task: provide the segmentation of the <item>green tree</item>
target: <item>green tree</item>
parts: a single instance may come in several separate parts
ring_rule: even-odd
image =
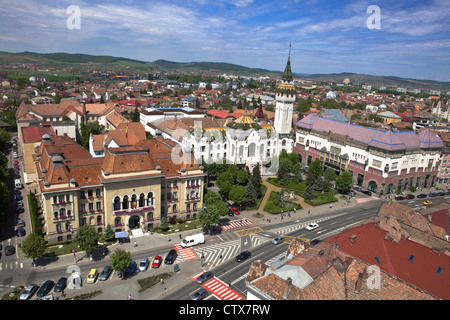
[[[337,177],[337,175],[334,169],[330,168],[326,168],[326,170],[324,172],[324,178],[328,180],[329,181],[335,181]]]
[[[308,185],[306,189],[304,190],[303,195],[302,195],[304,199],[310,200],[314,199],[314,193],[311,185]]]
[[[77,243],[81,250],[85,251],[90,255],[94,249],[98,248],[98,243],[100,235],[98,234],[92,226],[88,225],[84,225],[84,226],[79,227],[77,233],[75,237],[75,242]]]
[[[167,230],[169,228],[168,224],[167,219],[166,217],[162,217],[160,221],[160,225],[159,227],[163,230]]]
[[[251,180],[249,180],[245,188],[245,204],[250,207],[256,205],[257,201],[258,194]]]
[[[243,205],[244,204],[246,200],[245,195],[245,189],[247,188],[241,185],[233,185],[229,193],[229,196],[232,201],[239,205]]]
[[[336,179],[336,184],[337,188],[343,191],[349,191],[351,187],[353,182],[353,178],[351,174],[349,172],[345,171],[345,172],[340,173],[338,177]]]
[[[111,267],[116,271],[121,271],[127,268],[131,262],[131,253],[122,249],[116,249],[111,255]]]
[[[35,263],[35,259],[41,256],[45,253],[46,249],[46,245],[44,240],[43,237],[34,232],[32,232],[32,233],[28,235],[22,243],[22,251],[25,255],[28,258],[32,258],[33,260],[33,264]]]
[[[279,165],[277,173],[277,177],[281,185],[286,186],[288,183],[289,185],[289,176],[290,172],[291,164],[288,158],[280,158]]]
[[[131,113],[131,121],[134,122],[140,122],[140,113],[137,106],[136,105],[134,112]]]
[[[307,173],[308,175],[315,179],[323,174],[322,164],[321,163],[319,159],[317,159],[310,163]]]
[[[236,178],[240,185],[246,185],[249,177],[247,170],[246,171],[243,167],[238,173]]]
[[[220,192],[226,196],[228,196],[232,186],[234,185],[234,181],[232,173],[231,173],[228,171],[220,173],[217,177],[217,184],[220,189]]]
[[[253,168],[252,172],[252,176],[251,174],[250,180],[252,183],[257,193],[257,194],[258,199],[261,195],[262,197],[262,189],[261,187],[262,183],[261,172],[259,163]]]
[[[228,208],[226,203],[222,201],[211,204],[202,210],[199,215],[199,220],[203,225],[203,226],[209,230],[211,226],[219,223],[220,219],[220,217],[226,215],[228,211]]]
[[[95,122],[89,122],[85,125],[83,122],[80,126],[81,139],[81,143],[82,147],[88,150],[89,148],[89,142],[90,134],[97,135],[105,132],[105,128],[103,124],[102,126],[98,121],[93,121]]]
[[[103,238],[107,241],[110,241],[114,239],[115,238],[115,234],[110,225],[111,224],[107,224],[107,225],[103,234]]]

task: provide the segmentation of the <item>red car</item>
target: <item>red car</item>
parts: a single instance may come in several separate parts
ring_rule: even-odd
[[[161,255],[160,257],[159,255],[155,257],[152,262],[152,268],[158,268],[161,264],[162,260]]]
[[[232,207],[231,209],[230,207],[231,212],[233,212],[233,214],[238,215],[240,214],[240,211],[236,208]]]

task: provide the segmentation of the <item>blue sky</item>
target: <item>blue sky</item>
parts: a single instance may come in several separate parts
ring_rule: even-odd
[[[35,0],[0,0],[0,50],[12,52],[30,51],[44,53],[61,52],[119,56],[147,61],[162,59],[180,62],[203,61],[227,62],[241,65],[282,71],[286,63],[289,43],[292,43],[291,63],[294,73],[313,73],[350,72],[379,75],[450,81],[450,0],[406,1],[371,1],[287,0],[190,0],[186,1],[90,0],[47,0],[43,2]],[[80,29],[68,29],[67,24],[70,15],[66,9],[73,4],[80,8]],[[375,4],[380,10],[380,29],[369,29],[366,24],[373,11],[367,12],[367,8]]]

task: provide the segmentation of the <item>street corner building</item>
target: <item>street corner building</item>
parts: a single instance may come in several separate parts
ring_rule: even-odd
[[[392,193],[396,190],[404,190],[410,187],[423,188],[428,188],[437,184],[442,150],[444,145],[442,140],[430,130],[426,129],[417,133],[413,131],[395,132],[389,130],[385,131],[327,119],[312,115],[308,115],[296,123],[296,137],[294,152],[298,154],[302,164],[307,165],[318,158],[324,166],[332,168],[338,172],[347,171],[352,174],[354,183],[379,194],[385,194]]]
[[[162,217],[180,219],[196,218],[203,203],[203,188],[204,174],[201,166],[197,165],[191,156],[183,156],[173,160],[174,143],[161,137],[154,139],[140,141],[131,146],[112,148],[105,148],[104,157],[95,157],[67,135],[61,136],[44,134],[40,145],[36,147],[33,156],[36,168],[37,186],[37,194],[43,213],[45,238],[50,243],[70,240],[73,233],[82,225],[90,225],[99,233],[103,232],[108,224],[116,232],[124,231],[131,235],[139,235],[159,225]]]

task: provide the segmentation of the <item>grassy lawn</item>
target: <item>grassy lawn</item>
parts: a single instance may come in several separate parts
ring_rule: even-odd
[[[266,204],[264,208],[264,210],[272,214],[281,213],[281,210],[279,198],[279,192],[272,191],[270,194]],[[283,211],[286,212],[289,210],[297,209],[301,209],[301,205],[292,202],[286,201],[284,201],[284,206]]]
[[[157,284],[161,284],[161,279],[166,280],[166,279],[171,277],[174,273],[175,272],[166,272],[161,274],[149,277],[144,279],[140,279],[137,281],[140,287],[138,291],[140,293],[152,287]]]

